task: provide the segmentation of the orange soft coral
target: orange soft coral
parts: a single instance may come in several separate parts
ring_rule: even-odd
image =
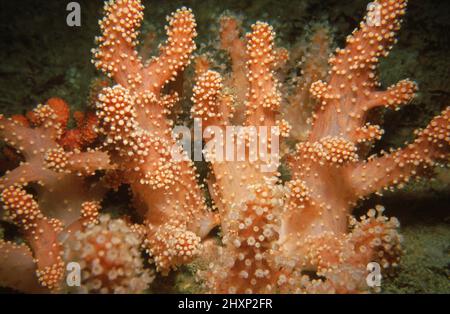
[[[17,225],[22,232],[24,239],[30,247],[36,267],[36,275],[41,286],[49,290],[58,289],[64,273],[64,265],[61,257],[62,253],[61,243],[58,239],[60,232],[78,221],[86,203],[100,201],[107,190],[102,181],[96,180],[86,181],[86,177],[93,175],[95,171],[111,169],[110,160],[106,153],[93,150],[80,151],[76,149],[66,151],[59,143],[67,132],[66,127],[69,117],[68,106],[62,100],[52,99],[44,105],[40,105],[25,117],[0,118],[0,134],[8,145],[16,150],[23,160],[16,168],[7,171],[0,181],[3,202],[6,215],[5,219]],[[0,251],[1,258],[8,260],[2,266],[0,277],[2,284],[10,285],[7,274],[9,267],[15,267],[9,255],[17,249],[13,244],[5,243]],[[23,291],[37,290],[35,280],[28,278],[24,278]],[[29,255],[24,252],[17,262],[29,265]],[[23,189],[28,185],[33,188],[37,196],[37,201]]]
[[[99,98],[97,113],[101,126],[101,131],[106,135],[106,146],[123,175],[123,182],[129,183],[133,194],[134,204],[144,218],[147,229],[146,245],[159,270],[166,273],[181,262],[190,260],[198,253],[200,238],[206,236],[215,224],[215,218],[206,207],[203,193],[197,183],[195,169],[191,161],[175,162],[172,158],[170,149],[176,145],[171,133],[172,123],[167,117],[171,107],[179,100],[176,93],[166,95],[162,93],[162,88],[189,64],[192,52],[195,48],[196,25],[193,14],[186,8],[179,9],[168,18],[167,41],[161,46],[159,56],[148,60],[142,60],[138,54],[136,48],[140,25],[143,18],[143,7],[138,0],[119,0],[105,4],[105,16],[101,23],[102,36],[98,38],[99,47],[94,52],[94,64],[119,85],[104,89]],[[179,245],[189,240],[190,246]]]
[[[17,167],[7,172],[0,180],[0,188],[4,189],[13,185],[20,184],[37,183],[36,188],[39,195],[38,200],[46,214],[50,214],[54,217],[60,219],[66,223],[71,223],[72,218],[78,216],[81,203],[86,200],[100,200],[106,189],[99,184],[89,187],[84,179],[85,176],[90,176],[97,170],[111,169],[110,159],[106,153],[89,149],[82,151],[77,149],[65,150],[59,143],[67,132],[66,125],[69,118],[68,106],[63,101],[51,102],[40,106],[28,114],[31,126],[13,119],[1,117],[0,122],[0,134],[8,145],[15,148],[19,154],[23,156],[24,161]]]
[[[0,284],[26,292],[64,292],[71,291],[83,293],[135,293],[144,291],[153,278],[150,271],[143,269],[143,261],[140,254],[140,247],[142,243],[142,236],[135,230],[134,226],[121,219],[112,219],[106,215],[99,216],[100,202],[83,202],[80,215],[71,225],[64,225],[61,221],[44,215],[36,201],[21,186],[11,186],[2,192],[1,197],[6,213],[6,219],[19,227],[27,245],[17,245],[11,242],[0,241]],[[82,271],[79,285],[74,287],[66,285],[65,275],[66,265],[77,263]],[[20,278],[10,275],[11,270],[21,270]]]
[[[216,213],[208,208],[192,162],[172,137],[173,122],[169,118],[170,111],[180,96],[168,87],[189,64],[195,47],[196,25],[192,11],[183,7],[168,18],[167,39],[158,56],[145,61],[138,53],[138,37],[144,8],[139,0],[106,1],[93,63],[117,85],[101,89],[96,102],[96,115],[74,113],[77,129],[67,130],[70,113],[64,101],[54,98],[25,116],[0,117],[0,136],[21,154],[6,152],[14,162],[23,162],[0,179],[1,195],[7,220],[18,227],[26,246],[0,240],[0,284],[31,292],[70,290],[63,283],[64,262],[77,261],[84,274],[77,292],[142,292],[152,280],[152,273],[145,269],[138,249],[142,243],[162,275],[190,261],[199,261],[198,276],[207,292],[219,293],[272,293],[276,292],[315,293],[357,293],[371,291],[366,281],[368,263],[377,262],[384,273],[398,264],[402,251],[397,219],[384,217],[384,208],[378,205],[356,220],[351,214],[358,201],[375,192],[401,185],[419,174],[420,170],[448,161],[450,138],[449,107],[416,134],[416,140],[402,148],[367,157],[368,148],[384,134],[381,126],[367,122],[370,109],[383,106],[391,109],[409,103],[418,88],[412,81],[404,80],[383,91],[377,79],[378,59],[388,56],[406,9],[406,0],[378,0],[370,7],[380,9],[379,22],[369,17],[347,38],[346,48],[338,49],[326,66],[323,61],[329,50],[328,33],[321,28],[312,35],[313,46],[306,53],[318,52],[304,60],[304,76],[292,90],[283,86],[282,67],[287,64],[288,51],[275,47],[275,32],[269,24],[257,21],[245,37],[241,39],[239,22],[230,16],[221,18],[221,48],[230,53],[232,73],[223,77],[210,69],[211,62],[204,57],[198,57],[192,96],[192,117],[201,120],[214,145],[207,144],[203,152],[210,165],[210,176],[206,179]],[[113,219],[100,213],[100,201],[105,191],[124,183],[130,186],[133,204],[144,224],[133,224],[126,218]],[[299,143],[286,156],[292,177],[283,183],[277,168],[280,164],[279,139],[289,139],[291,126],[283,118],[283,112],[292,123],[299,121],[290,138]],[[219,223],[223,243],[205,237]],[[223,136],[228,130],[241,130],[243,125],[251,131]],[[13,268],[25,276],[19,280],[8,272]],[[102,140],[100,150],[89,148]],[[236,151],[223,151],[240,143]],[[100,180],[98,170],[107,170]],[[181,160],[174,160],[174,149]],[[97,139],[96,129],[103,135]]]
[[[370,125],[366,121],[369,110],[378,106],[393,108],[410,101],[416,90],[415,84],[407,79],[383,91],[379,90],[380,85],[376,78],[376,67],[380,58],[386,56],[395,42],[395,36],[406,8],[406,1],[379,0],[380,22],[377,26],[364,21],[347,39],[347,48],[337,50],[335,55],[329,60],[331,70],[327,82],[317,81],[311,85],[310,94],[318,103],[307,139],[299,142],[288,158],[292,179],[284,184],[276,179],[276,172],[262,174],[258,169],[258,163],[228,161],[211,163],[213,176],[209,187],[220,213],[224,247],[218,248],[209,242],[207,253],[209,268],[198,273],[205,281],[206,288],[213,292],[321,292],[350,293],[367,291],[366,270],[368,262],[378,262],[384,269],[397,265],[401,251],[396,219],[386,219],[381,206],[371,210],[358,221],[350,215],[358,200],[384,188],[400,185],[417,175],[419,169],[436,165],[440,161],[448,161],[449,139],[449,109],[433,119],[425,129],[417,132],[417,139],[406,147],[381,156],[366,157],[362,144],[369,145],[382,136],[383,130],[378,125]],[[257,21],[247,39],[246,69],[238,69],[246,73],[248,92],[246,96],[246,119],[243,124],[252,126],[275,125],[280,104],[279,87],[275,78],[273,35],[271,27]],[[221,77],[217,72],[205,71],[198,77],[194,92],[193,116],[203,119],[205,125],[229,125],[230,104],[224,106],[224,99],[229,98],[223,89]],[[232,27],[229,36],[236,37]],[[315,278],[310,278],[306,273],[313,273]],[[220,153],[215,149],[208,154]]]
[[[152,272],[144,268],[140,250],[142,239],[124,219],[112,219],[107,215],[99,215],[95,221],[84,221],[84,230],[76,233],[66,241],[64,257],[65,260],[79,263],[83,276],[80,287],[74,287],[67,289],[80,293],[140,293],[144,291],[153,280]],[[90,213],[93,212],[91,207]]]
[[[62,250],[60,245],[57,240],[57,235],[62,226],[61,222],[55,219],[49,219],[42,214],[37,203],[30,194],[27,194],[22,188],[11,186],[2,192],[1,199],[7,214],[6,218],[19,226],[23,232],[25,240],[28,242],[33,251],[34,259],[37,265],[36,275],[40,284],[50,290],[55,289],[61,280],[64,273],[64,264],[62,261]]]

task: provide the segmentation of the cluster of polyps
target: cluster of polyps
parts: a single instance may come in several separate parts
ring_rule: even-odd
[[[207,269],[199,272],[200,278],[205,280],[205,286],[212,292],[355,292],[368,290],[366,266],[370,262],[377,262],[385,269],[397,265],[401,251],[396,219],[386,219],[382,207],[370,211],[359,222],[350,215],[359,199],[388,187],[400,185],[416,176],[419,168],[437,165],[438,161],[448,160],[450,109],[445,110],[440,116],[435,117],[425,129],[417,132],[417,139],[403,149],[366,157],[367,146],[381,138],[383,131],[380,126],[367,123],[368,110],[378,106],[395,108],[410,101],[417,89],[415,83],[406,79],[381,92],[376,72],[379,59],[387,56],[393,44],[406,8],[406,1],[381,1],[377,1],[380,20],[377,24],[362,22],[348,39],[345,49],[337,49],[335,55],[329,59],[330,70],[326,81],[311,82],[309,93],[300,93],[301,98],[309,97],[317,103],[309,132],[305,135],[297,129],[296,139],[302,139],[286,157],[291,173],[291,180],[285,183],[277,180],[278,173],[260,173],[259,165],[243,162],[212,162],[209,189],[220,214],[224,247],[216,248],[212,242],[204,256],[210,256]],[[266,23],[255,23],[245,41],[239,38],[238,23],[226,17],[222,22],[222,46],[230,52],[233,72],[225,90],[216,83],[221,78],[217,72],[205,71],[199,75],[194,92],[193,116],[202,118],[205,123],[226,126],[238,119],[229,115],[231,103],[224,104],[230,90],[245,104],[243,125],[261,125],[274,124],[277,119],[279,107],[283,100],[277,91],[280,87],[277,80],[277,50],[273,43],[274,33]],[[299,120],[304,121],[301,109],[309,110],[308,106],[281,111],[298,115]],[[207,79],[211,90],[202,92],[208,97],[197,97],[196,88],[205,89]],[[283,94],[290,106],[294,98]],[[295,116],[290,116],[288,120],[295,124]],[[317,67],[311,67],[318,78]],[[245,93],[240,92],[240,85],[246,89]],[[305,275],[312,272],[313,278]]]
[[[188,65],[195,46],[194,39],[196,35],[194,17],[191,11],[185,8],[178,10],[168,18],[167,39],[166,43],[160,47],[160,55],[147,61],[140,58],[136,50],[139,27],[143,18],[141,1],[129,0],[120,0],[106,3],[105,8],[106,15],[101,22],[102,36],[98,38],[99,48],[94,51],[95,65],[113,79],[118,85],[104,89],[99,98],[97,113],[101,123],[100,131],[106,135],[106,146],[121,175],[122,183],[129,183],[133,196],[133,203],[144,218],[147,231],[145,245],[160,271],[166,273],[172,268],[189,261],[199,253],[201,238],[206,236],[216,223],[214,215],[206,207],[203,193],[196,180],[196,173],[192,162],[187,157],[181,162],[175,162],[172,158],[171,149],[176,143],[172,136],[172,123],[167,117],[169,110],[178,99],[177,93],[163,94],[163,87]]]
[[[96,223],[89,222],[92,225],[83,232],[79,232],[69,239],[65,245],[64,260],[71,261],[78,261],[82,272],[81,284],[72,288],[74,291],[84,293],[138,293],[144,291],[153,280],[152,272],[144,268],[140,250],[142,239],[124,219],[112,219],[107,215],[100,215]]]
[[[406,5],[406,0],[381,0],[373,7],[379,10],[377,23],[364,22],[347,39],[346,48],[338,50],[330,60],[328,78],[319,70],[322,62],[311,62],[304,70],[311,70],[310,78],[324,78],[313,82],[304,79],[295,95],[287,95],[277,72],[287,63],[287,51],[275,48],[273,27],[258,21],[244,39],[240,38],[237,20],[230,17],[222,19],[221,46],[230,53],[233,72],[223,80],[220,73],[210,70],[205,59],[199,58],[193,95],[192,116],[221,131],[232,125],[278,127],[281,137],[288,138],[291,128],[278,111],[293,112],[288,121],[305,120],[302,110],[281,110],[284,102],[294,105],[297,98],[310,109],[315,99],[317,104],[309,133],[298,127],[294,138],[302,139],[286,157],[292,179],[283,183],[277,170],[263,171],[261,161],[214,159],[219,152],[217,147],[206,147],[211,167],[207,187],[214,203],[212,210],[207,206],[192,162],[186,157],[173,161],[171,149],[176,143],[172,136],[173,123],[168,117],[171,107],[179,100],[176,93],[164,94],[164,87],[188,66],[195,47],[196,25],[192,12],[184,7],[168,17],[167,40],[158,57],[143,61],[136,49],[144,9],[139,0],[116,0],[105,3],[105,16],[100,23],[102,34],[94,51],[94,65],[116,82],[115,86],[104,88],[98,97],[97,107],[98,129],[104,137],[101,149],[86,149],[93,137],[90,119],[80,119],[78,133],[65,130],[67,115],[64,106],[53,103],[38,107],[28,118],[0,119],[0,131],[6,142],[22,153],[25,162],[1,178],[3,203],[9,220],[19,226],[30,248],[0,240],[0,283],[26,291],[38,291],[44,287],[60,290],[66,259],[77,259],[85,274],[81,291],[104,292],[136,292],[144,290],[152,278],[143,267],[138,247],[142,243],[161,273],[165,274],[180,265],[197,259],[208,262],[197,274],[208,291],[229,293],[284,292],[367,292],[366,267],[371,262],[376,262],[386,269],[397,264],[401,250],[397,219],[383,216],[384,207],[379,206],[357,220],[350,215],[358,200],[388,187],[400,185],[417,175],[419,169],[436,165],[439,161],[448,160],[450,108],[435,117],[425,129],[418,131],[416,140],[402,149],[367,157],[367,147],[383,135],[382,127],[366,123],[369,110],[378,106],[393,108],[409,102],[416,91],[416,84],[406,79],[381,92],[376,72],[379,58],[386,56],[394,43]],[[128,183],[132,193],[132,203],[142,218],[142,225],[99,215],[100,201],[106,189]],[[221,245],[206,237],[218,223],[223,236]],[[267,139],[261,145],[278,154],[276,141]],[[25,188],[25,183],[37,183],[35,199]],[[249,138],[244,136],[237,139],[245,142],[245,155],[251,154]],[[10,269],[20,270],[25,276],[19,280],[11,276]],[[101,179],[92,176],[97,170],[107,171]]]
[[[0,180],[2,188],[1,197],[6,220],[16,224],[27,244],[18,245],[12,242],[0,240],[0,284],[27,292],[61,291],[64,287],[65,265],[69,262],[83,262],[83,258],[64,259],[63,252],[67,244],[73,237],[88,234],[98,222],[97,218],[101,200],[108,189],[108,183],[102,179],[96,179],[94,175],[97,170],[111,170],[110,159],[106,153],[96,150],[86,148],[95,138],[93,131],[84,122],[77,125],[82,128],[66,130],[69,114],[68,106],[61,100],[52,99],[44,105],[40,105],[33,111],[24,116],[15,116],[9,119],[2,117],[0,121],[0,134],[16,155],[18,166],[4,175]],[[87,289],[91,283],[88,279],[82,285]],[[78,121],[84,120],[84,115],[78,114]],[[87,265],[86,270],[93,265]]]

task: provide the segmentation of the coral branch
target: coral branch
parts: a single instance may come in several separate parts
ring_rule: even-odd
[[[28,246],[24,244],[19,245],[11,242],[0,240],[0,285],[13,288],[26,293],[42,293],[48,291],[44,287],[40,285],[36,277],[36,267],[32,253]]]
[[[312,115],[316,108],[316,103],[311,96],[310,88],[313,83],[318,80],[326,80],[328,71],[328,59],[331,52],[331,31],[328,25],[318,23],[312,26],[310,38],[294,47],[291,53],[291,62],[297,61],[302,74],[293,78],[295,85],[293,90],[286,99],[287,103],[280,108],[284,117],[292,127],[289,137],[295,141],[301,141],[306,140],[309,131],[311,127],[310,122]],[[288,93],[285,87],[282,93]]]
[[[143,19],[143,10],[144,8],[138,0],[120,0],[115,2],[105,2],[104,10],[106,14],[100,23],[102,35],[96,39],[100,47],[93,51],[95,58],[94,64],[97,68],[102,70],[106,75],[113,78],[120,84],[129,87],[132,73],[141,73],[143,68],[142,62],[139,57],[135,48],[138,42],[139,29]]]
[[[395,42],[395,36],[400,27],[401,19],[405,12],[407,0],[395,1],[376,1],[374,6],[377,12],[369,12],[365,21],[360,23],[360,27],[347,37],[345,49],[336,49],[336,55],[330,59],[331,73],[328,82],[318,81],[311,86],[311,92],[313,96],[319,103],[309,140],[315,141],[327,136],[339,136],[352,141],[356,140],[352,136],[354,131],[365,124],[368,110],[374,107],[383,105],[393,107],[410,102],[416,90],[415,83],[405,80],[391,87],[385,93],[377,90],[380,84],[377,80],[377,65],[381,57],[386,57]],[[372,18],[375,13],[377,18]]]
[[[168,20],[170,25],[167,28],[167,34],[168,38],[165,45],[160,48],[160,55],[149,63],[146,70],[148,74],[148,82],[147,89],[154,92],[159,92],[162,86],[175,78],[178,72],[182,71],[186,65],[190,63],[191,55],[196,47],[194,39],[197,35],[195,28],[196,24],[193,14],[190,9],[182,8],[173,13]]]
[[[158,95],[161,88],[177,75],[190,61],[190,56],[195,48],[194,39],[196,35],[194,18],[190,10],[183,8],[175,12],[168,20],[167,34],[168,38],[166,44],[161,47],[159,56],[150,60],[145,66],[136,49],[138,42],[139,29],[143,19],[143,11],[144,7],[139,0],[119,0],[112,2],[107,2],[104,9],[106,15],[100,23],[102,34],[97,40],[99,48],[94,50],[94,65],[114,80],[119,84],[128,89],[147,91]]]
[[[112,169],[109,156],[104,152],[91,150],[84,152],[78,150],[66,151],[62,148],[59,142],[67,132],[66,127],[69,117],[68,105],[63,101],[58,99],[52,99],[44,105],[40,105],[27,115],[29,119],[28,123],[18,122],[17,118],[14,120],[1,117],[0,122],[0,134],[5,140],[7,144],[15,148],[24,157],[25,161],[11,171],[7,171],[5,175],[0,178],[0,187],[4,189],[17,184],[24,185],[31,183],[37,183],[38,200],[40,207],[44,214],[61,220],[66,224],[70,224],[79,217],[81,203],[87,200],[100,200],[108,188],[102,188],[98,183],[97,187],[87,185],[84,178],[91,175],[97,170]]]
[[[293,281],[287,279],[288,272],[275,266],[277,253],[274,244],[278,238],[279,222],[277,218],[283,206],[283,189],[275,184],[277,180],[270,179],[263,184],[248,187],[249,197],[241,203],[235,204],[234,208],[228,213],[228,217],[222,216],[223,221],[229,224],[223,239],[224,247],[216,248],[210,247],[210,268],[206,271],[200,271],[199,276],[206,281],[206,286],[212,293],[270,293],[293,290]]]
[[[416,140],[404,148],[383,156],[372,158],[349,169],[349,176],[351,180],[355,195],[362,197],[389,187],[394,186],[401,187],[410,180],[411,177],[418,175],[423,167],[432,167],[436,165],[438,161],[446,162],[449,157],[450,131],[450,108],[447,108],[442,114],[434,118],[426,128],[418,133]]]
[[[241,31],[240,22],[237,18],[229,16],[223,16],[220,20],[220,37],[221,49],[225,50],[229,54],[231,61],[231,73],[229,78],[229,82],[225,82],[225,85],[231,87],[234,92],[236,104],[236,119],[239,119],[245,116],[245,101],[249,83],[247,77],[246,65],[247,61],[246,43],[240,36]],[[233,121],[241,124],[244,121]]]
[[[252,32],[247,35],[247,48],[248,62],[247,60],[248,71],[247,75],[249,83],[249,95],[246,104],[246,119],[245,123],[248,125],[260,125],[271,126],[275,125],[275,120],[281,101],[281,96],[278,90],[278,82],[274,76],[273,70],[276,64],[274,45],[274,33],[272,27],[265,23],[258,22],[252,26]]]
[[[26,193],[22,188],[11,186],[3,191],[1,195],[1,199],[7,214],[7,218],[20,227],[27,241],[32,249],[34,258],[37,264],[36,274],[41,285],[47,287],[51,290],[56,288],[64,273],[64,265],[62,261],[62,249],[57,240],[57,235],[61,228],[61,222],[54,220],[50,220],[44,217],[37,204],[31,195]]]
[[[177,75],[190,61],[195,45],[193,40],[196,35],[194,18],[190,10],[183,8],[177,11],[168,18],[169,22],[167,29],[168,41],[160,50],[160,55],[150,60],[148,64],[142,67],[135,48],[137,31],[142,19],[142,7],[139,1],[120,1],[110,2],[105,8],[106,16],[101,24],[102,34],[99,48],[94,54],[96,66],[110,74],[119,85],[104,90],[99,97],[97,112],[101,125],[101,132],[106,135],[106,145],[118,167],[124,173],[123,181],[130,184],[133,195],[133,202],[138,211],[144,218],[147,229],[146,242],[147,250],[152,256],[159,270],[164,273],[186,261],[186,250],[177,244],[189,239],[198,244],[200,237],[206,236],[216,223],[216,217],[207,209],[202,191],[196,181],[195,168],[183,151],[184,157],[178,162],[172,155],[172,148],[177,147],[171,133],[172,123],[167,117],[170,109],[178,99],[176,94],[164,95],[161,88]],[[197,253],[199,247],[195,244],[189,250],[192,259]],[[132,65],[119,65],[124,59]]]
[[[234,109],[232,106],[233,99],[223,93],[223,89],[222,78],[219,73],[209,70],[198,77],[196,81],[196,84],[193,89],[193,96],[192,98],[194,105],[191,110],[194,117],[202,119],[203,124],[205,127],[212,126],[225,126],[229,124],[233,114]]]
[[[417,90],[417,85],[413,82],[407,79],[399,82],[389,87],[386,91],[382,92],[376,92],[371,95],[372,99],[368,100],[366,106],[362,109],[367,110],[380,106],[390,107],[396,109],[400,106],[404,104],[408,104],[414,97]]]
[[[95,171],[100,170],[110,170],[114,168],[111,165],[109,157],[104,152],[98,151],[94,151],[81,152],[79,151],[67,152],[60,148],[48,150],[45,155],[45,167],[56,172],[65,172],[75,174],[81,176],[87,176],[95,174]]]

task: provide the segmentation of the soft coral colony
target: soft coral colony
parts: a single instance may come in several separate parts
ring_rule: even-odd
[[[359,200],[393,186],[401,186],[423,169],[448,162],[450,112],[448,108],[417,133],[416,139],[403,148],[368,156],[369,147],[384,134],[381,126],[367,122],[371,109],[382,106],[393,108],[409,103],[417,89],[415,82],[404,80],[383,91],[377,78],[378,59],[388,56],[406,9],[406,1],[379,0],[380,20],[374,25],[367,18],[347,39],[345,48],[337,50],[328,62],[329,71],[319,71],[327,64],[313,59],[328,57],[328,46],[319,40],[328,37],[319,30],[312,40],[316,54],[304,62],[303,78],[290,90],[284,86],[289,83],[282,75],[282,68],[289,64],[287,50],[274,47],[274,28],[263,22],[254,23],[249,34],[241,39],[239,22],[233,17],[221,18],[221,45],[230,55],[232,73],[224,75],[213,70],[214,63],[203,56],[196,59],[191,116],[202,121],[204,127],[215,126],[219,131],[233,125],[279,127],[279,134],[286,140],[294,138],[298,144],[283,155],[291,172],[290,180],[282,181],[278,171],[261,171],[261,161],[220,161],[218,147],[208,147],[210,172],[205,184],[199,183],[197,171],[185,151],[183,161],[175,161],[171,154],[176,141],[172,135],[173,122],[168,118],[171,109],[179,100],[179,95],[167,87],[191,62],[195,48],[196,24],[192,12],[184,7],[168,17],[167,40],[156,57],[144,61],[137,52],[139,31],[144,9],[139,0],[116,0],[105,3],[105,16],[100,22],[101,32],[92,63],[115,83],[99,93],[95,113],[76,113],[77,129],[68,130],[69,108],[61,99],[51,99],[25,116],[1,117],[0,131],[11,157],[19,164],[1,178],[4,219],[16,225],[22,234],[23,244],[0,239],[0,285],[27,292],[144,292],[153,280],[154,271],[144,262],[145,250],[156,271],[164,275],[184,264],[195,262],[198,268],[196,276],[205,292],[241,293],[314,292],[352,293],[369,291],[366,281],[368,263],[377,262],[386,270],[397,265],[401,254],[397,219],[384,217],[382,205],[356,220],[351,214]],[[137,223],[128,217],[113,218],[101,212],[101,202],[107,191],[122,184],[129,185],[132,206],[141,218]],[[81,287],[66,287],[66,263],[78,262],[82,271]],[[220,226],[221,242],[210,232]],[[214,205],[210,207],[204,196],[207,189]],[[311,120],[305,119],[312,107]]]

